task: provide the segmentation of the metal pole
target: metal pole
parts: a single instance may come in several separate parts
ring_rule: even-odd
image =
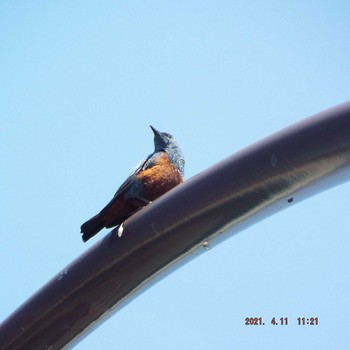
[[[0,349],[59,349],[77,342],[115,310],[156,282],[158,277],[163,277],[173,271],[168,267],[178,267],[215,244],[259,220],[314,194],[350,179],[350,102],[321,113],[289,127],[229,157],[174,189],[127,220],[121,237],[112,231],[65,268],[3,322],[0,327]]]

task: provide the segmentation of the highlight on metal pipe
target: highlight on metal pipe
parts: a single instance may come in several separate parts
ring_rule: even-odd
[[[240,151],[185,182],[146,207],[127,220],[121,237],[113,230],[55,276],[0,325],[0,349],[59,349],[72,346],[90,332],[100,323],[139,293],[151,286],[159,279],[210,247],[262,219],[317,193],[350,179],[350,101],[308,118]]]

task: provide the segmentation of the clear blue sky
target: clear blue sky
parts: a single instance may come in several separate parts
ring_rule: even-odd
[[[48,2],[2,1],[0,5],[0,100],[1,134],[0,270],[1,290],[0,319],[4,318],[70,262],[103,236],[104,232],[86,244],[82,243],[79,231],[80,224],[100,210],[137,163],[153,150],[153,139],[149,124],[175,135],[186,156],[186,178],[191,177],[227,156],[268,135],[303,118],[350,99],[350,3],[343,1],[181,1],[64,1]],[[304,201],[249,228],[186,265],[138,297],[75,347],[79,350],[106,349],[290,349],[345,349],[349,347],[350,279],[349,228],[350,187],[348,183]],[[262,317],[268,322],[273,316],[290,318],[287,327],[249,327],[244,325],[244,317]],[[319,317],[320,326],[296,326],[298,316]]]

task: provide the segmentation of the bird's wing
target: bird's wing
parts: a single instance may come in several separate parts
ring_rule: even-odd
[[[134,170],[128,177],[121,185],[118,189],[114,196],[114,198],[119,196],[127,192],[131,187],[135,185],[136,177],[136,175],[143,171],[152,167],[156,164],[158,159],[162,154],[164,152],[157,152],[152,154],[147,157],[147,158],[140,162]]]
[[[159,151],[154,153],[153,153],[149,156],[146,158],[147,159],[143,162],[141,170],[145,170],[150,168],[157,164],[158,159],[164,154],[164,151]]]

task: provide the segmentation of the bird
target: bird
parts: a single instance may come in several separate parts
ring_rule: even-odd
[[[82,240],[86,242],[104,228],[109,228],[122,225],[127,218],[159,197],[184,181],[184,169],[185,161],[181,150],[178,144],[172,135],[166,132],[161,132],[150,125],[154,135],[154,152],[141,162],[120,186],[111,200],[99,213],[81,225]]]

